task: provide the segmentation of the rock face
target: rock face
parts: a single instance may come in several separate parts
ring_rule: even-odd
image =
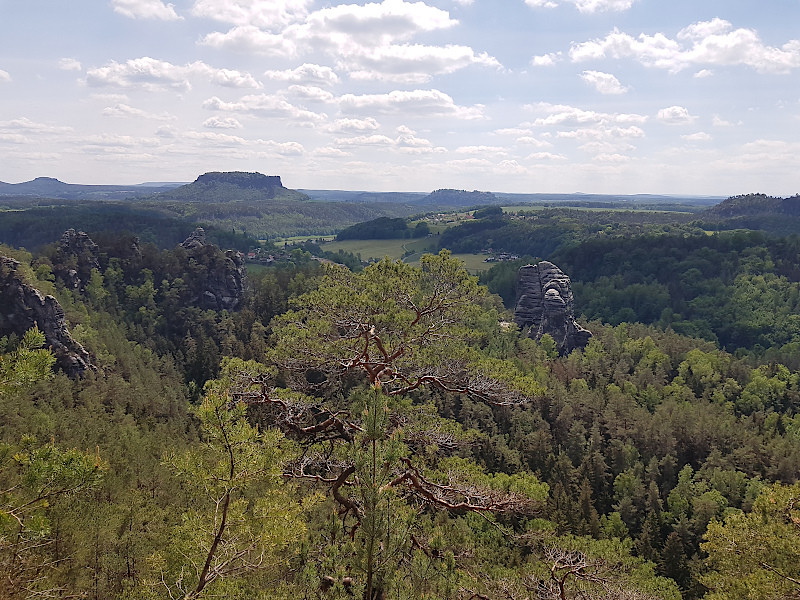
[[[246,268],[243,257],[236,250],[228,250],[223,254],[216,246],[206,243],[204,230],[199,227],[179,246],[188,251],[190,257],[206,267],[206,275],[196,296],[192,299],[193,303],[204,309],[233,311],[239,308],[243,302],[246,284]]]
[[[189,250],[200,248],[206,245],[206,238],[204,229],[201,227],[197,227],[194,232],[192,232],[186,240],[180,244],[180,247]]]
[[[57,364],[66,374],[73,378],[82,376],[87,370],[96,370],[88,354],[81,344],[74,340],[68,330],[63,310],[53,295],[43,296],[40,291],[24,281],[18,270],[20,263],[13,259],[0,255],[0,336],[15,334],[21,338],[25,332],[35,326],[44,333],[47,344],[56,356]]]
[[[201,175],[196,179],[196,183],[201,184],[227,184],[236,186],[245,189],[263,190],[269,192],[274,191],[274,188],[283,188],[280,176],[269,176],[254,172],[235,172],[211,172]]]
[[[584,348],[593,334],[574,322],[574,305],[570,279],[553,263],[543,261],[535,265],[526,265],[519,270],[517,285],[517,299],[514,320],[521,329],[529,327],[529,336],[537,340],[541,339],[543,335],[548,334],[555,340],[560,354],[565,355],[577,348]]]
[[[70,289],[83,289],[91,277],[92,269],[100,270],[99,257],[99,248],[84,231],[77,232],[70,228],[63,234],[59,244],[59,252],[54,265],[54,274],[63,281],[66,287]]]

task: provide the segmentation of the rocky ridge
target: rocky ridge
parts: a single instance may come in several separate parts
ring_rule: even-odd
[[[43,294],[37,289],[25,281],[19,271],[20,263],[16,260],[0,255],[0,314],[0,336],[8,336],[13,334],[21,338],[27,330],[36,327],[44,333],[47,344],[56,357],[56,364],[70,377],[80,377],[88,370],[96,370],[87,351],[71,335],[67,327],[63,309],[53,296]]]
[[[583,328],[574,321],[574,303],[570,279],[555,265],[547,261],[543,261],[535,265],[528,265],[520,268],[517,283],[517,297],[514,320],[521,329],[528,329],[528,336],[538,341],[546,334],[550,335],[555,341],[560,355],[570,354],[571,350],[584,348],[592,336],[591,332]]]

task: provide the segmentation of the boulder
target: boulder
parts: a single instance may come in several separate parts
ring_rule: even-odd
[[[79,342],[73,339],[67,328],[64,312],[57,300],[52,295],[45,296],[37,289],[25,281],[19,271],[20,262],[4,256],[0,256],[0,336],[16,335],[20,339],[26,331],[35,326],[45,334],[46,343],[55,355],[57,366],[72,378],[80,377],[88,370],[96,370],[88,353]]]
[[[517,297],[514,320],[521,330],[527,330],[530,337],[539,341],[546,333],[555,340],[560,355],[569,354],[573,349],[584,349],[593,334],[575,322],[574,313],[574,303],[570,279],[553,263],[543,261],[535,265],[523,266],[519,271],[517,285]]]

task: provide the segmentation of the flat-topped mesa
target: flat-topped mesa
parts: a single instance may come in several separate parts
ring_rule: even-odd
[[[96,370],[87,351],[71,335],[67,328],[64,312],[57,300],[51,295],[46,296],[26,282],[18,271],[20,262],[5,256],[0,256],[0,329],[0,337],[14,334],[21,339],[26,331],[36,326],[45,336],[46,343],[56,356],[56,364],[69,376],[73,378],[82,376],[87,370]]]
[[[280,176],[269,176],[254,172],[235,172],[211,172],[201,175],[196,179],[196,183],[203,184],[227,184],[236,186],[244,189],[265,190],[269,191],[274,189],[283,187]]]
[[[528,328],[528,336],[538,341],[547,333],[553,338],[561,355],[569,354],[573,349],[584,349],[593,334],[575,322],[574,313],[574,303],[570,279],[553,263],[543,261],[535,265],[524,266],[519,270],[517,286],[517,299],[514,320],[521,330]]]

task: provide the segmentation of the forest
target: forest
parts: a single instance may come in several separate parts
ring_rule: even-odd
[[[311,243],[292,251],[290,260],[250,273],[234,309],[210,308],[205,297],[229,279],[235,238],[210,233],[203,246],[176,245],[192,230],[188,223],[138,221],[130,234],[88,231],[97,246],[95,263],[64,252],[58,231],[45,242],[4,244],[1,282],[13,277],[58,300],[71,333],[90,355],[94,367],[74,379],[61,370],[38,328],[0,340],[0,598],[237,598],[517,600],[550,599],[768,599],[800,596],[800,372],[800,240],[764,232],[703,229],[695,214],[544,209],[514,217],[489,210],[441,235],[442,252],[423,256],[418,267],[386,259],[366,266],[343,255],[350,267],[311,260],[320,248]],[[571,277],[577,314],[593,335],[586,349],[560,356],[552,338],[531,339],[511,323],[518,266],[536,258],[552,260]],[[529,255],[523,261],[500,263],[474,278],[448,250],[488,245]],[[144,231],[170,231],[175,233],[135,239]]]

